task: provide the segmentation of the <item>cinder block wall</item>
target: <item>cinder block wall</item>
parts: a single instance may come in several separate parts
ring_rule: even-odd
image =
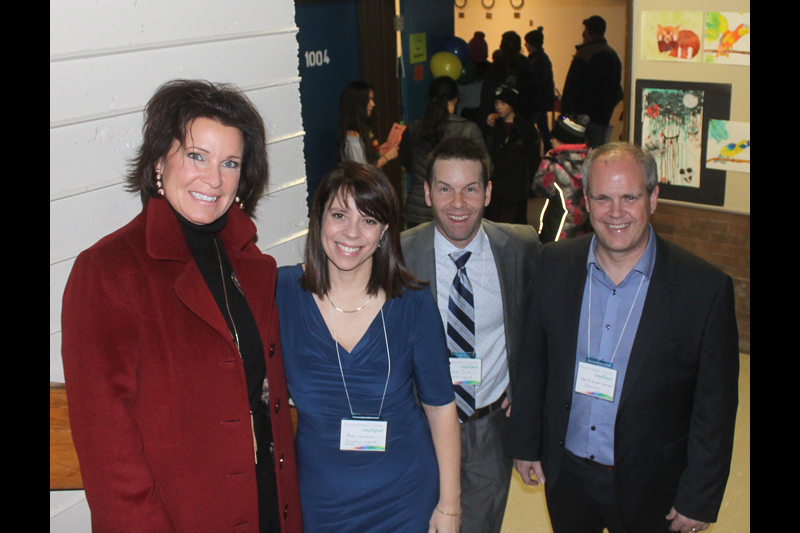
[[[660,202],[652,221],[653,227],[663,237],[683,247],[711,263],[730,275],[733,279],[736,299],[736,310],[739,329],[740,352],[750,354],[750,216],[746,214],[739,214],[685,206]]]

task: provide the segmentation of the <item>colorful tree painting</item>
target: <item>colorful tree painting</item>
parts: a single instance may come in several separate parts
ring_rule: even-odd
[[[704,90],[645,89],[643,93],[642,120],[642,147],[653,155],[657,161],[659,182],[688,187],[700,187],[700,177]]]

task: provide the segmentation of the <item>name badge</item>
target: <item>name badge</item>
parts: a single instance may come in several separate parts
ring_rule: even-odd
[[[482,360],[475,357],[474,353],[469,354],[465,353],[453,353],[454,357],[450,357],[450,370],[452,383],[458,385],[470,385],[477,386],[481,384],[482,378]]]
[[[617,371],[603,364],[588,362],[580,362],[578,372],[575,392],[608,401],[614,401],[615,389],[617,375]]]
[[[386,449],[386,442],[388,426],[388,422],[380,420],[343,419],[341,422],[340,443],[340,450],[347,451],[371,451],[384,452]]]

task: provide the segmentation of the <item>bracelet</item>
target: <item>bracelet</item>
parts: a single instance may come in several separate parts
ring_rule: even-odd
[[[462,514],[462,510],[457,513],[447,513],[445,512],[440,510],[437,504],[436,509],[437,511],[444,515],[449,516],[458,516]]]

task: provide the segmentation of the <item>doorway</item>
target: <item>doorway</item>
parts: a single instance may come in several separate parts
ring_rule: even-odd
[[[300,87],[303,125],[305,132],[304,148],[309,207],[322,177],[339,161],[337,141],[338,107],[341,91],[347,83],[358,79],[369,83],[374,89],[376,106],[371,120],[375,135],[384,141],[394,122],[399,122],[399,94],[396,70],[395,0],[295,0],[296,20],[298,28]],[[400,168],[398,162],[391,162],[383,169],[400,196]]]

